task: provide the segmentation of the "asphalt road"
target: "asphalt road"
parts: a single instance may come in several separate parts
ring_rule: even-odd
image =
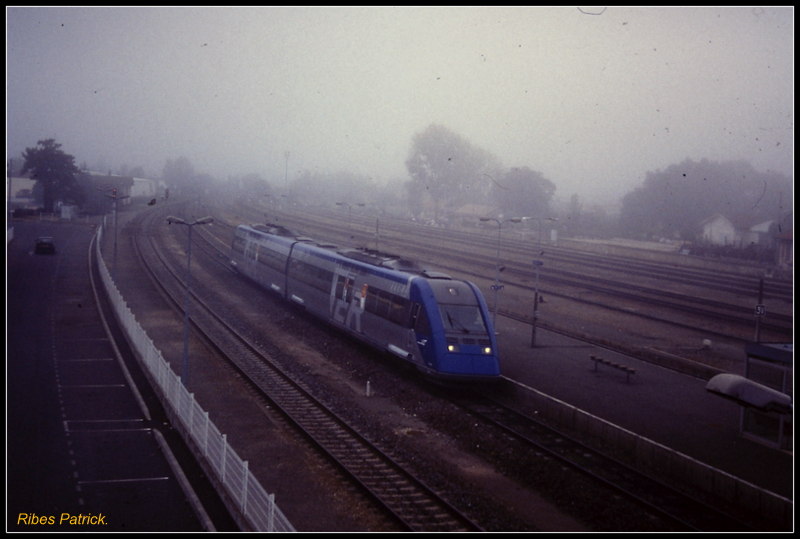
[[[14,221],[14,239],[7,246],[7,414],[7,525],[7,531],[65,532],[70,531],[194,531],[235,529],[191,458],[163,417],[163,412],[132,362],[121,360],[106,333],[90,286],[88,248],[95,229],[88,223],[37,221]],[[39,255],[32,252],[36,236],[53,235],[57,249],[56,255]],[[131,352],[121,349],[123,359]]]

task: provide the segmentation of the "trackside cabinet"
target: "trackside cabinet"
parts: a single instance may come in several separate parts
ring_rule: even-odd
[[[793,343],[760,343],[752,342],[746,344],[746,364],[745,377],[753,381],[791,396],[793,396]],[[793,451],[793,413],[785,411],[764,411],[749,407],[742,407],[740,429],[742,435],[764,444],[783,450]]]

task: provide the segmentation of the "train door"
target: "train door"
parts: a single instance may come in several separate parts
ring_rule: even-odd
[[[245,274],[254,279],[258,280],[257,262],[258,260],[258,243],[251,238],[247,238],[245,242],[242,256],[243,258]]]
[[[412,304],[411,313],[411,338],[415,341],[410,343],[409,350],[418,350],[420,354],[413,354],[416,356],[421,357],[424,364],[430,367],[434,367],[435,350],[430,323],[425,309],[422,304],[416,302]]]
[[[257,262],[258,258],[258,242],[251,240],[246,242],[244,252],[244,258],[250,262],[253,263]]]
[[[330,302],[331,318],[335,321],[354,331],[361,332],[361,317],[364,311],[364,302],[366,295],[367,284],[363,284],[357,289],[357,275],[351,271],[337,269],[334,275]]]

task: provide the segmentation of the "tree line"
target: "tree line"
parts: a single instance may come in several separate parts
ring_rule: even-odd
[[[736,223],[756,223],[770,220],[783,221],[792,211],[792,180],[783,174],[757,171],[746,161],[717,162],[685,160],[661,170],[648,172],[642,183],[622,197],[619,215],[612,215],[596,209],[586,211],[577,195],[572,195],[568,208],[551,208],[557,185],[540,172],[527,166],[505,168],[495,156],[442,125],[432,124],[412,137],[410,149],[405,163],[408,176],[399,192],[365,177],[346,172],[332,173],[304,172],[296,176],[280,193],[258,174],[228,178],[227,188],[235,186],[253,196],[275,200],[280,196],[320,204],[371,202],[385,211],[402,209],[406,214],[435,221],[445,220],[466,205],[473,204],[493,214],[485,217],[550,217],[559,213],[559,228],[568,235],[617,236],[644,239],[697,240],[702,220],[719,213]],[[80,205],[86,198],[80,170],[54,139],[46,139],[24,152],[22,171],[37,180],[38,193],[46,211],[52,211],[54,200]],[[216,184],[211,176],[197,172],[186,157],[166,160],[161,179],[175,193],[194,191]]]

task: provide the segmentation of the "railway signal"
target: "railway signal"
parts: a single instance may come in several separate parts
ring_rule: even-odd
[[[764,278],[759,278],[758,296],[758,300],[755,309],[755,334],[754,338],[755,342],[760,342],[760,327],[761,319],[766,313],[766,307],[763,303]]]

